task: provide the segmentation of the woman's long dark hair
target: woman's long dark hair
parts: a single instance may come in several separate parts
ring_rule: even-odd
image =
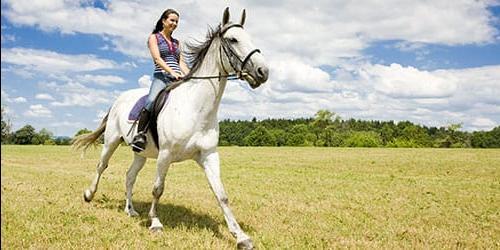
[[[162,24],[163,19],[167,19],[170,14],[175,14],[179,17],[180,16],[178,12],[176,10],[172,9],[168,9],[166,10],[165,10],[157,22],[155,27],[152,33],[153,34],[157,33],[163,30],[163,22]]]

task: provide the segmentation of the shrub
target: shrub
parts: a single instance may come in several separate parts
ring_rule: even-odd
[[[379,146],[383,143],[379,134],[372,131],[356,131],[351,134],[344,142],[344,146],[351,147],[377,147]]]
[[[386,145],[387,147],[402,148],[417,148],[421,146],[415,141],[416,140],[398,137],[399,138],[395,138]]]

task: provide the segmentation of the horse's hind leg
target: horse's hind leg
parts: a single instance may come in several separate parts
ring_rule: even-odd
[[[137,154],[134,154],[134,160],[129,169],[127,173],[126,180],[126,201],[125,212],[130,216],[137,216],[139,215],[134,208],[132,202],[132,193],[133,187],[135,183],[138,172],[142,169],[146,161],[146,158]]]
[[[85,190],[84,194],[84,198],[86,202],[90,202],[93,198],[98,186],[100,178],[105,169],[109,166],[108,165],[109,160],[116,149],[119,145],[121,141],[121,137],[116,137],[111,140],[106,140],[102,150],[99,163],[98,162],[96,170],[96,175],[89,188]]]

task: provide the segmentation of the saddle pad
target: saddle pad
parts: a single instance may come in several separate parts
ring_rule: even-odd
[[[139,114],[140,116],[141,111],[145,106],[148,95],[144,95],[146,96],[141,97],[135,104],[131,110],[128,116],[128,120],[132,122],[133,122],[139,119]]]
[[[168,98],[170,91],[166,91],[166,89],[162,89],[156,98],[153,104],[153,109],[151,113],[149,124],[149,128],[148,129],[151,133],[156,146],[158,149],[158,136],[156,120],[159,113],[162,109],[166,102]],[[149,95],[145,95],[138,100],[130,112],[128,117],[129,123],[133,123],[139,119],[141,111],[145,106],[148,96]]]

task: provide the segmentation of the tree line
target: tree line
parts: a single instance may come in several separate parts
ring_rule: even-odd
[[[390,121],[369,121],[353,119],[342,120],[340,116],[327,110],[320,110],[311,118],[287,119],[266,119],[258,122],[255,118],[251,121],[240,121],[224,120],[219,123],[220,129],[219,145],[230,146],[234,145],[241,146],[307,146],[330,147],[409,147],[413,148],[424,147],[449,148],[500,148],[500,125],[489,131],[481,131],[469,132],[461,131],[461,124],[451,124],[445,127],[429,127],[420,125],[407,121],[398,122]]]
[[[447,148],[500,148],[500,125],[489,131],[477,131],[471,132],[461,131],[461,124],[451,124],[445,127],[429,127],[420,125],[407,121],[396,122],[392,121],[371,121],[352,119],[343,120],[340,116],[327,110],[320,110],[311,118],[283,119],[268,119],[257,121],[254,117],[251,121],[245,120],[233,120],[227,119],[219,122],[220,133],[219,140],[219,146],[306,146],[329,147],[400,147],[415,148],[424,147]],[[44,128],[37,132],[32,125],[27,125],[16,131],[12,132],[10,122],[4,119],[4,111],[2,107],[2,144],[70,145],[72,137],[54,137],[52,132]],[[78,131],[75,136],[91,132],[85,128]]]

